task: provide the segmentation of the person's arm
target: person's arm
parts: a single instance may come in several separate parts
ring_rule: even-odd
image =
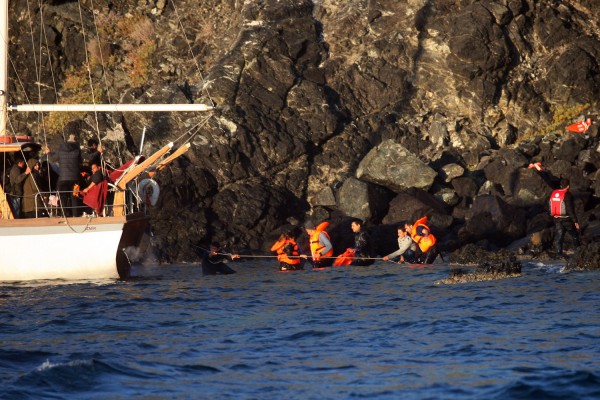
[[[319,238],[319,243],[324,247],[320,252],[319,256],[322,256],[331,250],[333,246],[332,245],[330,241],[324,233],[320,233]]]
[[[392,253],[384,257],[384,260],[388,259],[392,259],[399,256],[403,255],[410,247],[413,243],[413,240],[408,235],[398,240],[399,249]]]
[[[579,226],[577,218],[574,207],[574,203],[572,194],[568,191],[565,194],[564,200],[566,212],[569,217],[571,217],[575,224],[577,229],[579,229]]]

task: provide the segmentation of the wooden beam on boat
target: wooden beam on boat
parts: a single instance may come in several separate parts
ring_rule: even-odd
[[[123,175],[116,183],[117,188],[121,190],[115,192],[113,203],[113,215],[118,216],[124,215],[125,207],[124,209],[125,201],[125,189],[127,184],[138,176],[147,168],[152,165],[162,156],[169,151],[173,147],[173,143],[171,142],[164,146],[141,163],[132,168]]]
[[[186,144],[177,149],[177,150],[170,155],[159,163],[156,168],[158,172],[159,171],[163,169],[174,160],[186,152],[190,149],[191,145],[190,143],[186,143]]]
[[[127,184],[134,179],[146,169],[156,162],[159,158],[172,149],[174,143],[170,142],[162,148],[150,156],[141,163],[137,165],[124,174],[116,183],[117,187],[122,190],[125,190]]]
[[[213,106],[202,104],[28,104],[24,105],[8,105],[8,111],[25,112],[200,112],[214,110]]]

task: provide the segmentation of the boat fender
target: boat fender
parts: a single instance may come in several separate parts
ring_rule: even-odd
[[[138,188],[138,196],[144,200],[142,201],[149,201],[151,206],[156,206],[160,192],[160,189],[158,183],[152,179],[144,179],[140,181]],[[150,192],[148,195],[148,190]]]

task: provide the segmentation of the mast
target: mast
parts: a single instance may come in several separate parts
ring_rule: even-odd
[[[17,105],[7,105],[8,67],[8,0],[0,0],[0,115],[0,136],[6,136],[7,115],[7,111],[30,112],[201,112],[213,110],[213,106],[202,104],[39,104]]]
[[[0,0],[0,136],[6,136],[7,114],[6,104],[7,100],[7,96],[8,72],[7,74],[8,66],[8,0]]]

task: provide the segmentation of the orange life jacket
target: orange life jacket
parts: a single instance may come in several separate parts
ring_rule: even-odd
[[[301,261],[299,257],[299,250],[297,244],[294,240],[290,239],[281,239],[272,246],[271,250],[277,253],[278,261],[286,263],[291,265],[295,265],[300,264]],[[292,244],[293,248],[292,255],[295,258],[291,258],[285,253],[284,249],[288,244]]]
[[[425,253],[436,243],[436,239],[429,228],[426,223],[429,217],[425,216],[414,223],[411,230],[411,236],[417,244],[422,252]],[[422,236],[417,233],[419,227],[425,228],[430,234],[426,236]]]
[[[567,217],[566,209],[564,201],[565,196],[568,189],[558,189],[553,191],[550,197],[550,206],[551,214],[554,218]]]
[[[321,233],[324,233],[328,239],[330,239],[329,235],[325,230],[329,224],[329,223],[325,221],[318,225],[315,229],[313,233],[309,238],[310,244],[311,253],[314,261],[318,261],[322,257],[329,257],[333,256],[333,248],[328,251],[328,252],[324,254],[320,254],[321,250],[322,250],[326,247],[319,243],[319,237]]]

